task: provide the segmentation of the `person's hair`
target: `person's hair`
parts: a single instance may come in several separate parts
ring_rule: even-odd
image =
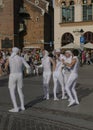
[[[74,56],[78,56],[79,55],[79,51],[76,49],[74,49],[72,53],[73,53]]]

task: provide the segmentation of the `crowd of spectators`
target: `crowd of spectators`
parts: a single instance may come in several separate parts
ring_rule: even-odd
[[[82,65],[86,64],[91,65],[93,64],[93,50],[85,50],[81,53]]]
[[[32,49],[30,50],[26,50],[20,51],[20,54],[26,61],[31,67],[31,74],[33,75],[37,75],[42,72],[42,70],[38,72],[36,65],[37,66],[41,64],[42,54],[42,50],[40,49]],[[5,69],[5,65],[8,59],[11,54],[11,51],[9,51],[1,50],[0,53],[0,76],[2,76],[8,74],[9,74],[9,69],[7,70]],[[80,51],[80,55],[79,58],[80,56],[80,61],[82,65],[86,64],[91,65],[93,64],[93,50],[85,50],[81,52]],[[26,70],[24,70],[24,74],[26,75]]]
[[[34,75],[38,74],[37,70],[36,69],[36,65],[37,65],[41,64],[42,52],[42,50],[40,49],[32,49],[30,50],[26,50],[20,51],[20,55],[25,59],[27,63],[31,66],[32,74],[34,74]],[[6,69],[5,65],[8,59],[11,54],[11,51],[9,51],[1,50],[0,53],[0,76],[1,76],[5,75],[9,73],[9,69],[10,68]],[[24,70],[25,75],[27,73],[25,71],[27,70]]]

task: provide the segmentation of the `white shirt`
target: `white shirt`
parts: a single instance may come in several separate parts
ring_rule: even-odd
[[[48,56],[44,57],[42,59],[42,64],[44,72],[51,72],[51,66],[50,57]]]
[[[23,60],[25,59],[17,55],[12,58],[10,56],[9,60],[10,72],[11,73],[22,73],[23,71],[23,64],[26,68],[30,69],[30,66],[25,62],[27,61]]]

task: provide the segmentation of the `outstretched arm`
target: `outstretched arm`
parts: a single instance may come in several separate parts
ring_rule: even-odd
[[[22,60],[24,65],[27,69],[30,68],[30,67],[26,61],[25,61],[23,57]]]

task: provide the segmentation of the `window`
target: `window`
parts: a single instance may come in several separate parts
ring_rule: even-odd
[[[62,9],[62,22],[65,23],[70,22],[74,22],[74,6],[68,6],[70,7],[63,6]]]
[[[91,32],[86,32],[85,34],[84,32],[85,43],[91,42],[92,44],[93,42],[93,33]]]
[[[93,4],[89,5],[83,5],[83,21],[89,21],[93,20]]]
[[[70,33],[64,33],[62,37],[62,46],[66,45],[70,43],[74,42],[74,38],[72,34]]]

